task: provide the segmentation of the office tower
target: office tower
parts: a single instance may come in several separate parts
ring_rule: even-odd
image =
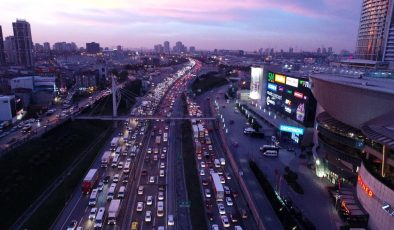
[[[44,51],[48,52],[48,51],[52,50],[50,48],[50,43],[48,42],[44,42],[43,47],[44,45]]]
[[[120,45],[117,46],[117,51],[122,51],[122,46]]]
[[[195,53],[196,51],[196,50],[194,46],[190,46],[189,49],[190,54],[191,53]]]
[[[325,55],[327,54],[327,50],[324,46],[322,49],[322,54]]]
[[[289,53],[293,53],[294,51],[294,50],[291,46],[289,49]]]
[[[17,64],[17,57],[15,44],[15,40],[14,36],[7,36],[9,37],[5,37],[4,46],[4,48],[6,56],[6,62],[13,65]]]
[[[5,61],[4,43],[3,42],[2,28],[0,25],[0,65],[5,65],[6,62]]]
[[[394,45],[387,43],[388,37],[394,38],[393,35],[389,36],[389,28],[392,28],[392,22],[393,4],[392,0],[363,0],[362,8],[359,27],[355,54],[356,58],[372,60],[378,61],[382,61],[384,56],[384,47],[387,46],[387,52],[393,53],[394,49]],[[394,56],[388,54],[387,58],[390,59],[390,56],[394,61]]]
[[[90,43],[86,43],[86,49],[87,53],[94,54],[96,54],[100,52],[100,44],[98,43],[92,42]]]
[[[321,48],[318,48],[317,50],[317,54],[321,54]]]
[[[17,19],[16,22],[12,23],[15,42],[16,53],[17,63],[19,65],[29,66],[33,66],[34,65],[33,54],[33,45],[30,24],[26,21]]]
[[[164,44],[164,53],[169,54],[170,52],[170,43],[167,41],[165,41]]]
[[[328,53],[331,54],[333,53],[333,48],[332,47],[328,47]]]

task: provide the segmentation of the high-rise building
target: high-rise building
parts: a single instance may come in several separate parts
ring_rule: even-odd
[[[170,45],[169,41],[165,41],[164,44],[164,48],[163,46],[164,52],[164,53],[169,54],[170,52]]]
[[[289,49],[289,53],[293,53],[294,50],[291,46]]]
[[[6,62],[13,65],[17,64],[17,57],[15,44],[15,40],[14,36],[7,36],[9,37],[5,37],[4,46],[4,48],[6,56]]]
[[[0,25],[0,65],[5,65],[6,62],[5,59],[4,45],[3,41],[2,28]]]
[[[92,42],[90,43],[86,43],[86,49],[87,53],[94,54],[96,54],[100,52],[100,44],[98,43]]]
[[[50,47],[50,43],[48,42],[44,42],[43,47],[44,45],[44,51],[47,52],[51,50]]]
[[[15,40],[16,56],[18,65],[31,66],[35,65],[34,64],[33,55],[33,45],[30,24],[26,21],[17,19],[16,22],[12,22],[14,36]]]
[[[318,48],[317,50],[317,54],[321,54],[321,48]]]
[[[328,53],[331,54],[333,53],[333,48],[332,47],[328,47]]]
[[[385,46],[388,52],[393,54],[386,57],[390,60],[390,56],[394,61],[394,44],[387,43],[389,38],[394,39],[394,35],[389,35],[389,29],[394,30],[392,27],[393,7],[393,0],[363,0],[362,8],[359,27],[355,54],[356,58],[372,60],[378,61],[382,61],[384,56],[387,56],[384,54]]]
[[[196,51],[195,46],[190,46],[189,49],[190,54],[191,53],[195,53]]]

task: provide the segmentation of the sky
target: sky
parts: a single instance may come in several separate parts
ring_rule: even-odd
[[[296,51],[314,51],[319,47],[333,47],[334,51],[345,49],[353,51],[355,47],[361,9],[362,0],[41,0],[37,1],[29,0],[1,0],[0,24],[3,29],[3,36],[12,36],[12,24],[17,18],[26,20],[31,24],[33,43],[42,43],[47,41],[52,44],[59,41],[74,42],[79,46],[84,46],[86,42],[99,42],[102,47],[114,47],[118,45],[128,48],[149,48],[168,40],[172,47],[176,41],[181,41],[187,46],[194,46],[198,49],[241,49],[249,51],[254,51],[260,48],[270,48],[288,50],[291,46]]]

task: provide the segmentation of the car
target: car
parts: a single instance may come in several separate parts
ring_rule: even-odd
[[[119,162],[118,167],[117,165],[118,169],[122,169],[123,167],[123,162]]]
[[[153,203],[153,197],[151,196],[147,196],[146,202],[148,206],[152,205]]]
[[[248,217],[247,213],[245,209],[241,209],[240,212],[243,219],[246,219]]]
[[[169,216],[168,214],[168,222],[167,222],[169,226],[173,226],[174,224],[174,217],[171,213]]]
[[[225,208],[223,204],[224,203],[217,203],[218,209],[219,209],[219,213],[222,215],[226,214]]]
[[[237,191],[233,191],[232,193],[235,198],[239,196],[238,192]]]
[[[137,211],[138,212],[142,212],[143,208],[143,202],[137,202],[136,212]]]
[[[225,173],[226,179],[230,180],[231,179],[231,175],[229,173]]]
[[[68,224],[67,230],[75,230],[77,226],[78,223],[77,220],[72,220],[69,225]]]
[[[164,162],[160,162],[160,168],[165,168],[165,163]]]
[[[145,170],[142,170],[141,175],[142,176],[146,176],[147,174],[147,170],[143,169]]]
[[[234,225],[234,230],[242,230],[242,227],[238,225],[236,225],[235,227]]]
[[[145,186],[140,185],[138,188],[138,193],[137,191],[138,195],[143,195],[144,187]]]
[[[102,191],[104,187],[104,182],[100,181],[97,187],[98,189],[98,191]]]
[[[231,222],[235,223],[238,222],[239,218],[237,214],[232,213],[231,212],[230,217]]]
[[[165,175],[165,172],[162,168],[159,172],[159,176],[162,177],[166,176]]]
[[[200,170],[200,175],[203,176],[205,175],[205,170],[203,169]]]
[[[211,198],[211,193],[210,189],[206,188],[204,191],[206,199],[207,198]]]
[[[163,153],[161,154],[160,155],[160,159],[165,159],[165,154]]]
[[[163,184],[159,184],[158,188],[160,192],[161,191],[165,191],[165,188]]]
[[[207,186],[209,184],[208,181],[209,180],[203,179],[202,178],[202,182],[203,186]]]
[[[152,149],[150,148],[148,148],[147,151],[148,154],[151,154],[152,153]]]
[[[149,181],[149,183],[154,183],[155,181],[155,177],[154,176],[150,176]]]
[[[160,191],[158,193],[158,200],[160,201],[164,200],[164,192]]]
[[[230,195],[231,193],[230,188],[227,186],[223,186],[224,190],[226,195]]]
[[[123,183],[125,184],[128,183],[129,177],[128,176],[124,176],[122,182]]]
[[[167,147],[163,147],[162,152],[166,153],[167,151]]]
[[[221,219],[224,227],[230,227],[230,223],[227,216],[225,215],[221,215]]]
[[[227,206],[233,206],[233,202],[231,198],[232,197],[226,197],[226,202]]]
[[[147,222],[147,223],[152,221],[151,211],[149,210],[147,210],[145,214],[145,222]]]
[[[208,145],[208,150],[212,151],[213,149],[212,145]]]
[[[201,161],[200,165],[201,163],[201,168],[205,168],[206,166],[205,162],[204,161]]]
[[[104,177],[102,181],[104,184],[109,183],[110,177],[109,175],[108,175]]]
[[[119,174],[115,174],[113,180],[114,183],[117,183],[119,180]]]
[[[153,157],[153,160],[156,161],[158,160],[158,155],[155,154]]]
[[[95,219],[97,211],[97,209],[98,208],[95,207],[91,208],[89,215],[89,219]]]
[[[213,230],[219,230],[219,226],[217,224],[213,224],[211,228]]]

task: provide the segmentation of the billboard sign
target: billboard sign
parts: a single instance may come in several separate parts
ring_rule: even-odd
[[[256,100],[261,99],[261,95],[263,80],[263,68],[259,67],[252,67],[251,70],[251,80],[250,93],[249,97],[252,99]]]
[[[292,86],[296,88],[298,87],[298,79],[290,77],[286,77],[286,85]]]
[[[280,125],[280,131],[292,133],[299,135],[303,135],[304,131],[304,129],[302,128],[296,127],[294,126]]]

